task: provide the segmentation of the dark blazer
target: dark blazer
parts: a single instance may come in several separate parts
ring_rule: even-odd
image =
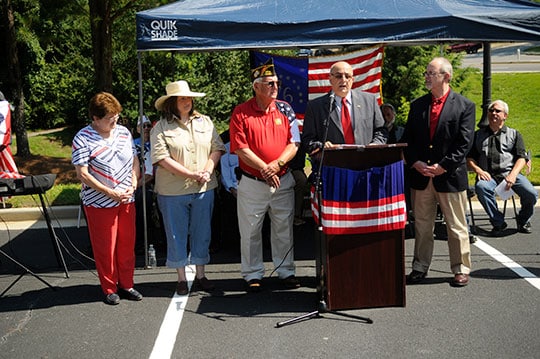
[[[473,144],[475,121],[475,104],[466,98],[451,90],[443,107],[433,140],[429,139],[429,120],[432,95],[430,93],[415,100],[411,103],[410,109],[402,141],[408,144],[405,150],[405,157],[409,172],[411,188],[421,190],[425,189],[429,181],[429,177],[424,176],[410,166],[419,160],[431,165],[439,163],[447,172],[433,179],[433,183],[437,192],[459,192],[467,189],[468,183],[466,157]]]
[[[325,139],[335,144],[341,144],[345,143],[341,121],[341,115],[334,102],[330,111],[330,93],[322,96],[308,102],[305,114],[302,136],[302,143],[307,153],[312,152],[314,142],[324,143],[325,123],[329,117],[328,135]],[[355,142],[357,145],[366,145],[371,143],[378,144],[384,144],[387,142],[388,132],[384,125],[384,121],[375,95],[355,89],[351,91],[352,97],[352,114]]]

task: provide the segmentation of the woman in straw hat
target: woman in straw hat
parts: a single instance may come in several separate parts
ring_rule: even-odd
[[[222,141],[209,117],[201,114],[194,109],[193,98],[206,96],[205,94],[191,91],[186,81],[176,81],[166,85],[166,95],[156,99],[155,108],[162,113],[161,118],[151,131],[151,151],[152,163],[157,166],[155,181],[155,190],[158,195],[158,204],[162,213],[167,240],[167,257],[166,266],[177,269],[178,279],[176,292],[180,295],[188,294],[185,266],[193,263],[196,267],[196,276],[193,286],[210,292],[215,286],[205,277],[205,265],[210,261],[209,248],[211,237],[211,219],[214,200],[214,190],[218,185],[214,169],[225,149]],[[190,241],[190,253],[186,252],[188,237]]]

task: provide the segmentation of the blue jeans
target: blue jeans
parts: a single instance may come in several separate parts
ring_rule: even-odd
[[[538,193],[534,187],[526,177],[519,173],[514,184],[511,189],[519,196],[520,200],[521,208],[517,216],[517,221],[518,225],[524,225],[530,220],[534,212],[534,207],[537,201]],[[476,182],[475,190],[479,200],[489,217],[490,221],[493,226],[501,226],[504,221],[504,214],[498,209],[495,192],[495,189],[498,184],[493,178],[489,181],[481,180]]]
[[[167,258],[166,265],[171,268],[180,268],[189,264],[200,265],[205,265],[210,261],[209,248],[211,237],[211,223],[214,200],[214,190],[210,190],[205,192],[185,195],[171,196],[158,195],[157,200],[163,217],[164,227],[167,239]],[[188,237],[189,238],[190,250],[188,259],[187,246]]]

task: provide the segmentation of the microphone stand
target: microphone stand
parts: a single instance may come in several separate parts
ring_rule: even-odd
[[[324,237],[322,219],[322,170],[325,152],[325,144],[327,140],[330,119],[330,115],[333,109],[335,99],[335,95],[332,91],[329,95],[329,104],[328,115],[324,122],[324,133],[321,152],[316,174],[315,193],[318,205],[317,208],[317,216],[319,220],[316,236],[316,271],[318,275],[319,284],[317,286],[317,291],[320,296],[317,310],[310,312],[288,320],[276,323],[275,327],[278,328],[301,321],[316,318],[322,318],[321,313],[326,312],[362,321],[368,324],[374,323],[370,318],[362,317],[344,313],[328,310],[325,298],[325,274],[323,250],[323,244]]]

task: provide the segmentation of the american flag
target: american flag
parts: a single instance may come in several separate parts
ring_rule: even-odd
[[[251,66],[255,67],[263,64],[271,57],[274,63],[277,74],[282,83],[278,98],[290,103],[295,111],[301,127],[307,101],[323,95],[331,90],[329,79],[330,66],[338,61],[346,61],[353,67],[354,77],[353,88],[359,88],[364,91],[375,93],[381,104],[381,83],[384,46],[375,46],[352,52],[326,56],[315,56],[293,57],[280,56],[256,51],[251,51]]]
[[[10,148],[11,142],[11,110],[8,101],[0,101],[0,145],[5,148],[0,151],[0,178],[22,178],[25,176],[19,174]]]
[[[331,87],[329,80],[329,74],[330,68],[335,62],[342,61],[348,62],[353,68],[354,79],[353,88],[359,88],[364,91],[376,94],[380,102],[381,94],[381,83],[383,55],[383,46],[372,47],[362,50],[338,55],[314,57],[309,58],[308,72],[309,88],[309,100],[318,97],[330,91]]]
[[[388,166],[361,171],[354,171],[348,169],[322,166],[322,205],[320,209],[312,187],[312,210],[316,222],[320,213],[323,232],[327,234],[355,234],[404,229],[406,221],[406,209],[403,180],[403,161]],[[278,97],[292,105],[298,118],[301,132],[307,101],[325,94],[331,90],[329,78],[330,67],[337,61],[347,61],[353,68],[354,79],[353,87],[376,94],[380,104],[382,102],[381,89],[382,66],[384,49],[381,45],[352,52],[327,56],[303,57],[287,57],[252,51],[251,56],[251,67],[263,65],[272,56],[278,77],[282,84]]]
[[[312,187],[312,210],[315,220],[322,225],[323,233],[337,235],[369,233],[404,229],[406,222],[406,206],[404,193],[403,172],[403,161],[398,161],[382,167],[375,167],[365,170],[358,171],[342,168],[323,166],[322,171],[322,182],[321,197],[322,205],[320,207]],[[319,215],[323,219],[319,221]]]

